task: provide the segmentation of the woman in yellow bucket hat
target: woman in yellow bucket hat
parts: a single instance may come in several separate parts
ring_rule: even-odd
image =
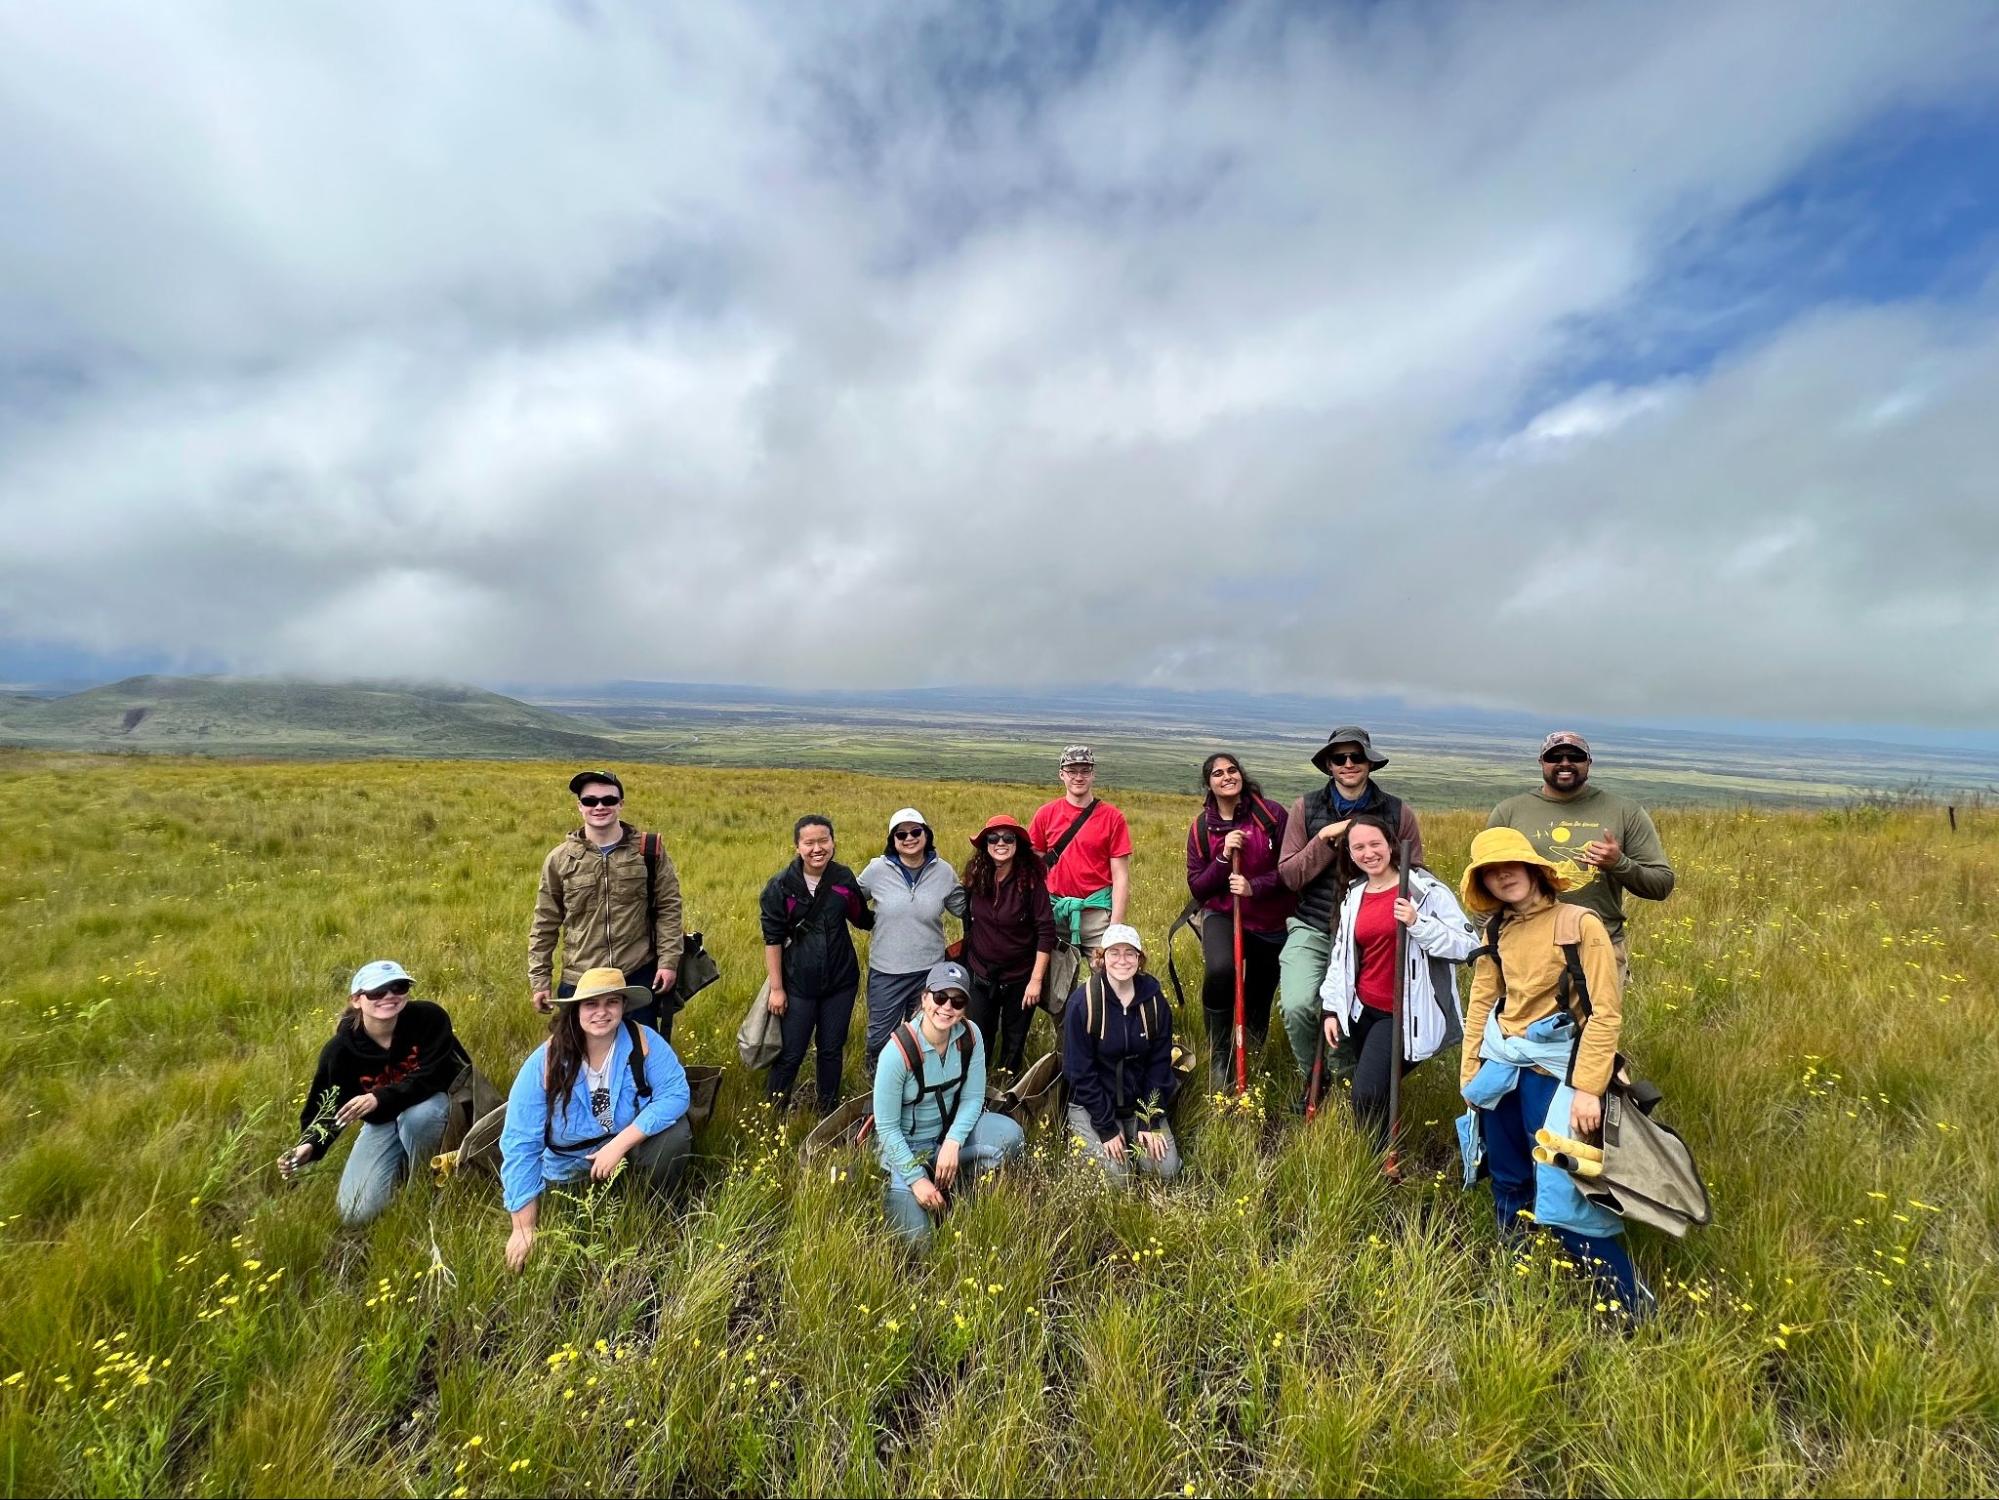
[[[1518,830],[1492,827],[1476,835],[1459,890],[1464,909],[1487,923],[1487,946],[1478,952],[1467,1010],[1461,1065],[1461,1089],[1472,1110],[1460,1127],[1469,1165],[1481,1152],[1491,1177],[1501,1239],[1515,1238],[1533,1224],[1549,1229],[1581,1263],[1590,1267],[1611,1307],[1628,1319],[1642,1317],[1652,1304],[1620,1239],[1622,1220],[1582,1198],[1567,1174],[1533,1160],[1534,1133],[1541,1128],[1584,1142],[1598,1131],[1621,1032],[1621,988],[1616,955],[1602,921],[1594,913],[1558,900],[1569,879]]]

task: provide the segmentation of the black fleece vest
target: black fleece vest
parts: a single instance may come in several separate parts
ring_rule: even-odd
[[[1342,861],[1337,859],[1301,890],[1295,915],[1298,920],[1317,930],[1330,931],[1332,919],[1340,904]],[[1331,786],[1330,782],[1303,798],[1307,837],[1316,837],[1326,826],[1341,820],[1333,808]],[[1403,803],[1370,779],[1367,800],[1359,810],[1384,818],[1398,839],[1403,812]]]

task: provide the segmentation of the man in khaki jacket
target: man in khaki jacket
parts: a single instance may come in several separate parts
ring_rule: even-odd
[[[570,997],[580,976],[591,968],[608,967],[622,971],[628,984],[648,984],[656,996],[666,996],[674,987],[683,947],[681,894],[674,864],[656,835],[647,835],[622,820],[623,787],[615,773],[589,769],[569,781],[582,821],[544,860],[529,938],[529,980],[535,1008],[548,1012],[555,997]],[[626,1013],[670,1040],[673,1017],[655,1003]],[[554,954],[559,933],[562,941],[562,985],[552,989]],[[651,837],[657,850],[649,871],[644,844]]]

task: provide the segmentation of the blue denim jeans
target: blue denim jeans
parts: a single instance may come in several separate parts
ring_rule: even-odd
[[[1532,1158],[1533,1132],[1527,1121],[1542,1122],[1559,1084],[1555,1078],[1527,1069],[1521,1071],[1516,1087],[1501,1099],[1495,1109],[1478,1111],[1501,1241],[1516,1241],[1528,1231],[1530,1221],[1520,1218],[1522,1211],[1531,1211],[1535,1201],[1535,1165]],[[1644,1317],[1653,1299],[1642,1285],[1620,1235],[1588,1235],[1544,1225],[1570,1255],[1588,1270],[1602,1295],[1618,1300],[1627,1317]]]
[[[1023,1131],[1012,1119],[989,1110],[983,1113],[960,1152],[959,1176],[953,1192],[968,1191],[977,1176],[1019,1156],[1026,1149]],[[917,1202],[910,1188],[891,1178],[885,1193],[885,1212],[891,1232],[919,1246],[928,1242],[932,1231],[932,1216]],[[933,1158],[939,1141],[910,1140],[911,1149],[919,1159]]]
[[[400,1112],[392,1122],[360,1124],[338,1186],[336,1207],[343,1222],[354,1227],[369,1223],[387,1208],[399,1182],[413,1164],[426,1165],[441,1143],[448,1111],[448,1094],[440,1092]]]

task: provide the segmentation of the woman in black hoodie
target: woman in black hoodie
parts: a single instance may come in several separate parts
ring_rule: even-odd
[[[767,882],[760,899],[760,923],[764,940],[770,1011],[781,1018],[781,1052],[768,1074],[768,1093],[781,1109],[788,1108],[797,1075],[817,1032],[817,1101],[822,1115],[837,1106],[846,1043],[860,977],[858,959],[847,927],[871,930],[875,917],[852,871],[834,860],[835,839],[831,819],[817,813],[799,818],[794,828],[796,858]]]
[[[441,1005],[408,998],[414,982],[395,961],[378,960],[365,965],[352,977],[348,1007],[323,1050],[301,1114],[301,1142],[277,1160],[284,1177],[324,1154],[345,1126],[362,1123],[339,1184],[336,1206],[344,1224],[364,1225],[383,1213],[412,1164],[426,1162],[436,1150],[445,1130],[449,1089],[468,1060]]]
[[[1138,932],[1126,924],[1113,924],[1103,932],[1103,968],[1070,996],[1064,1019],[1063,1065],[1070,1092],[1067,1121],[1088,1157],[1118,1180],[1128,1180],[1133,1170],[1164,1180],[1177,1176],[1182,1161],[1165,1112],[1178,1083],[1172,1065],[1173,1043],[1171,1011],[1156,979],[1144,971],[1144,957]]]

